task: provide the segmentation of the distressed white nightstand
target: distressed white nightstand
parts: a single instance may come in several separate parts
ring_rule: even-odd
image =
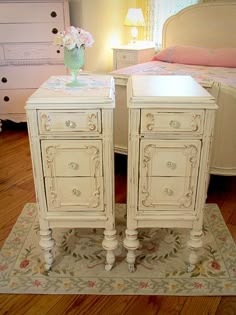
[[[154,47],[155,47],[153,43],[146,41],[148,42],[142,41],[144,42],[138,42],[133,44],[120,46],[116,47],[113,48],[113,70],[119,69],[122,68],[141,63],[145,62],[150,61],[154,55]]]
[[[112,76],[81,76],[80,79],[83,84],[80,88],[70,88],[65,85],[71,78],[67,76],[50,77],[28,100],[26,108],[35,185],[39,215],[40,233],[40,245],[44,251],[46,269],[50,269],[53,263],[53,252],[54,242],[51,229],[56,227],[71,228],[104,228],[104,239],[102,243],[103,247],[106,251],[106,270],[110,270],[115,261],[114,250],[117,245],[115,226],[114,201],[114,173],[113,132],[113,110],[115,106],[114,95],[114,84]]]
[[[156,228],[172,227],[191,228],[189,244],[190,251],[188,271],[193,270],[198,259],[197,249],[202,246],[202,235],[203,213],[206,198],[208,183],[208,172],[211,146],[213,133],[215,110],[217,106],[212,96],[189,76],[134,76],[129,78],[128,87],[129,126],[128,149],[128,175],[127,214],[127,227],[124,245],[128,249],[127,258],[130,272],[135,270],[135,250],[139,247],[138,234],[137,228],[157,227]]]

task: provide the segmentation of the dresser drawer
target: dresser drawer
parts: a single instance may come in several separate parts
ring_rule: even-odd
[[[25,114],[25,109],[24,109],[26,101],[35,90],[33,89],[27,89],[7,90],[1,90],[0,88],[0,114],[13,114],[11,113],[20,114]]]
[[[153,133],[151,132],[178,134],[176,133],[181,133],[202,134],[203,132],[204,115],[204,111],[200,110],[192,111],[177,111],[171,110],[171,112],[159,110],[155,110],[149,109],[150,110],[143,109],[141,112],[141,133]]]
[[[0,3],[0,23],[33,23],[37,22],[41,23],[50,22],[52,23],[58,21],[63,21],[63,14],[64,16],[63,7],[63,3],[47,2],[49,3],[42,3],[42,1],[39,3],[31,3],[22,1],[22,3]]]
[[[91,133],[97,134],[101,133],[101,115],[100,110],[92,110],[68,111],[64,110],[60,111],[46,111],[38,110],[38,120],[39,130],[40,134],[62,134],[79,132],[93,134]]]
[[[52,75],[66,74],[66,68],[63,64],[59,65],[50,65],[26,65],[8,66],[10,67],[5,66],[1,67],[0,80],[0,90],[3,89],[31,89],[31,88],[35,89],[43,83],[45,79],[46,79]]]
[[[44,176],[48,177],[61,176],[67,176],[71,177],[76,176],[89,176],[98,177],[102,176],[102,144],[101,140],[94,140],[96,141],[88,140],[65,140],[67,141],[59,140],[43,140],[41,141]]]
[[[103,178],[101,177],[51,177],[53,178],[45,177],[46,195],[48,207],[48,211],[78,211],[82,210],[85,211],[89,210],[98,211],[104,211],[103,198]]]
[[[18,43],[33,42],[31,43],[47,42],[52,43],[56,33],[64,29],[64,22],[58,22],[56,23],[34,23],[28,24],[30,23],[20,24],[0,24],[0,42],[5,43]]]
[[[186,177],[190,176],[195,177],[198,171],[199,161],[201,146],[201,141],[199,140],[147,140],[145,139],[140,141],[140,173],[142,177],[157,176],[182,176]]]
[[[7,44],[3,45],[4,51],[5,60],[27,60],[44,59],[46,63],[47,59],[59,59],[63,60],[63,50],[61,53],[61,50],[49,43],[39,43],[25,44],[21,43],[23,44]],[[1,58],[1,53],[0,54],[0,60]],[[1,52],[1,47],[0,46],[0,50]]]
[[[191,211],[194,210],[195,202],[196,187],[197,183],[196,178],[192,181],[192,177],[140,177],[139,200],[139,210],[174,210],[174,211],[183,209]]]

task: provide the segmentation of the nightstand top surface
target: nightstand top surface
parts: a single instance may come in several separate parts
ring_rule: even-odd
[[[26,108],[40,108],[49,106],[53,104],[58,108],[64,106],[74,106],[78,108],[82,106],[84,109],[86,103],[86,107],[91,108],[99,107],[100,108],[114,108],[114,80],[112,76],[106,75],[87,75],[83,74],[79,76],[79,80],[83,85],[79,87],[70,87],[66,84],[72,80],[71,76],[53,76],[51,77],[41,85],[39,89],[30,96],[27,102]]]
[[[113,49],[118,50],[140,50],[153,48],[153,50],[155,46],[153,42],[147,41],[137,41],[136,43],[132,43],[125,45],[120,45],[113,47]]]
[[[198,104],[198,108],[204,108],[208,107],[215,108],[217,107],[215,103],[214,97],[210,94],[199,84],[190,76],[162,75],[163,76],[153,75],[134,75],[129,78],[128,85],[129,89],[129,93],[128,97],[129,101],[128,107],[139,107],[147,107],[147,105],[141,105],[147,102],[150,107],[155,107],[157,103],[161,106],[166,107],[168,103],[173,103],[180,104],[184,106],[191,106],[191,104]],[[138,103],[138,105],[134,104]]]

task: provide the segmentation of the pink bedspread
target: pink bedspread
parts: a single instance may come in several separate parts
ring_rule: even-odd
[[[116,70],[111,73],[112,75],[124,77],[132,75],[180,75],[190,75],[194,78],[203,86],[207,87],[211,87],[214,82],[222,83],[222,85],[229,86],[236,89],[236,68],[212,67],[203,66],[187,65],[174,63],[170,63],[159,61],[151,61],[145,63],[132,66]]]

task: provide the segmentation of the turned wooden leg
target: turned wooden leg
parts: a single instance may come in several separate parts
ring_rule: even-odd
[[[190,234],[190,238],[187,244],[190,249],[189,262],[189,266],[187,267],[187,271],[190,272],[194,270],[195,268],[195,266],[199,259],[198,250],[203,246],[202,237],[203,235],[202,228],[196,229],[195,227],[191,230]]]
[[[138,237],[137,239],[138,234],[137,230],[133,229],[135,230],[126,229],[125,234],[126,232],[126,236],[124,240],[124,247],[128,250],[126,259],[128,263],[128,268],[130,272],[134,272],[135,270],[135,262],[136,258],[135,251],[139,246],[139,242]]]
[[[54,260],[52,252],[53,246],[54,248],[55,243],[54,239],[52,237],[52,230],[50,229],[41,229],[40,227],[40,240],[39,244],[41,247],[44,253],[45,265],[45,269],[48,270],[50,269],[52,265]]]
[[[104,232],[104,239],[102,243],[103,248],[107,251],[106,257],[106,261],[105,270],[110,271],[112,268],[115,262],[115,258],[114,251],[117,247],[118,243],[116,236],[116,230],[107,230],[107,228]]]

